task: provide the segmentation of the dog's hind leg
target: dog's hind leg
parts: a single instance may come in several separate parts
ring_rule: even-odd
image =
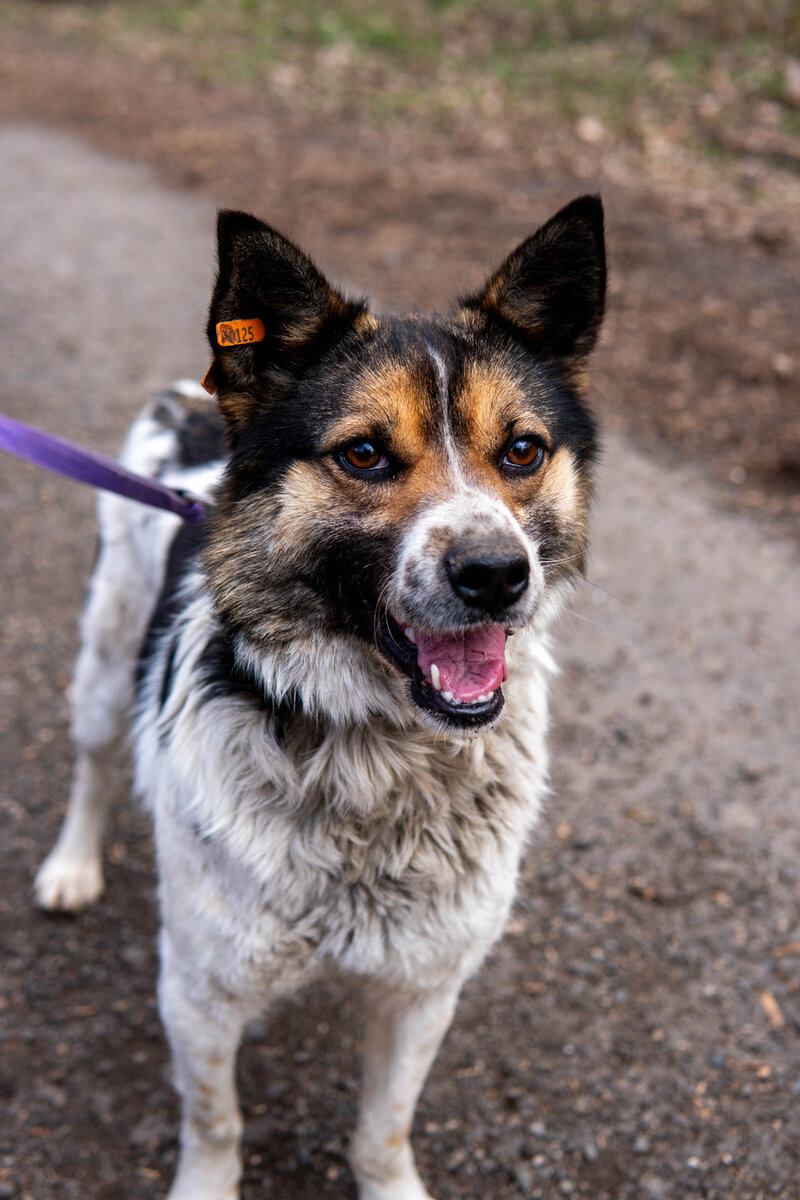
[[[143,572],[137,545],[141,539],[143,522],[153,518],[130,512],[129,502],[110,496],[101,498],[101,535],[100,548],[81,624],[82,642],[71,686],[72,735],[77,754],[68,809],[57,842],[39,870],[35,882],[36,903],[48,910],[78,911],[95,901],[103,890],[101,843],[110,801],[119,782],[118,767],[126,741],[139,650],[158,591],[157,581]],[[163,536],[164,518],[155,517],[159,524],[150,534],[151,543]],[[173,518],[167,518],[167,531],[178,522]]]
[[[451,1021],[461,981],[460,977],[434,990],[425,992],[395,990],[385,985],[373,984],[368,994],[367,1023],[363,1092],[358,1124],[351,1144],[350,1159],[359,1187],[359,1200],[431,1200],[417,1173],[409,1138],[416,1103],[430,1067]]]

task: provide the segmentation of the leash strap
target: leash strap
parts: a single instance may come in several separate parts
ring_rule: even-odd
[[[29,462],[96,488],[113,492],[133,500],[174,513],[189,523],[201,523],[205,516],[204,504],[179,490],[171,489],[152,479],[132,473],[111,459],[0,414],[0,449]]]

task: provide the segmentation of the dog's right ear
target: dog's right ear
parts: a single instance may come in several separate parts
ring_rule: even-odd
[[[214,357],[211,371],[217,388],[219,407],[232,429],[246,423],[280,397],[306,367],[347,334],[357,320],[367,312],[365,303],[349,301],[334,289],[300,249],[269,226],[249,214],[228,209],[218,214],[219,271],[210,306],[208,335]]]

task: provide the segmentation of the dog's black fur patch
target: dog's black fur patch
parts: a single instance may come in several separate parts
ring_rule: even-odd
[[[162,638],[166,636],[181,611],[180,588],[191,566],[195,562],[205,540],[205,532],[201,526],[185,524],[178,529],[169,550],[164,578],[160,594],[151,618],[140,650],[136,674],[136,689],[139,693],[153,665],[154,659]],[[170,693],[174,663],[175,645],[174,639],[167,655],[160,691],[160,708],[164,705]]]
[[[209,407],[206,411],[190,411],[177,429],[179,461],[182,467],[190,468],[212,462],[225,456],[227,452],[224,423],[217,411]]]
[[[197,663],[200,703],[234,697],[244,699],[257,705],[273,723],[276,737],[282,737],[284,728],[292,718],[302,714],[302,705],[298,696],[279,702],[267,694],[250,672],[237,662],[231,634],[226,630],[221,630],[209,639]],[[188,574],[197,563],[205,542],[205,532],[201,526],[185,524],[179,528],[170,547],[162,589],[141,649],[136,679],[138,692],[155,664],[156,652],[163,638],[167,637],[182,609],[181,588]],[[179,636],[176,631],[169,640],[163,663],[159,697],[159,710],[164,708],[172,688]]]

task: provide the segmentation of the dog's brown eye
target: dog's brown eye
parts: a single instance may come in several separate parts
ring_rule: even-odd
[[[518,439],[509,447],[503,460],[503,464],[524,468],[534,468],[540,466],[544,456],[544,449],[539,441],[529,437],[524,437]]]
[[[378,470],[389,465],[388,458],[379,446],[366,439],[351,443],[342,449],[341,458],[346,465],[360,471],[367,471]]]

